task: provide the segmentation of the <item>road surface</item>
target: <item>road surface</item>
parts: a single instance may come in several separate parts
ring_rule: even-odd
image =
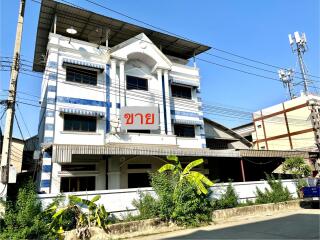
[[[294,211],[278,213],[271,215],[264,215],[257,217],[252,217],[244,219],[239,219],[229,222],[199,228],[183,230],[174,232],[139,237],[140,240],[181,239],[316,239],[320,239],[320,209],[300,209]]]

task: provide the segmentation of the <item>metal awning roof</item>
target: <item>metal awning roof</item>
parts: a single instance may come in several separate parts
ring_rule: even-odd
[[[176,146],[165,145],[147,144],[117,144],[95,145],[69,145],[53,144],[53,162],[62,163],[70,163],[72,160],[72,155],[82,154],[87,155],[87,154],[94,155],[141,155],[148,156],[152,155],[159,156],[163,156],[174,155],[179,156],[212,157],[224,157],[239,158],[241,154],[237,151],[231,150],[212,150],[204,148],[179,148]]]
[[[194,125],[203,125],[203,121],[201,120],[196,120],[180,119],[174,118],[172,119],[173,123],[178,124]]]
[[[60,113],[69,114],[84,116],[100,117],[101,118],[105,117],[105,112],[97,111],[88,110],[72,108],[60,108]]]
[[[33,66],[33,70],[40,72],[44,70],[43,57],[46,53],[49,32],[50,32],[53,24],[55,15],[57,16],[57,26],[56,30],[57,34],[69,36],[65,30],[71,26],[77,30],[77,34],[71,37],[81,40],[88,41],[89,34],[97,30],[97,28],[101,29],[101,27],[110,29],[109,40],[109,47],[115,46],[143,32],[149,37],[154,44],[161,47],[163,53],[169,55],[178,57],[183,59],[187,59],[206,51],[211,48],[205,45],[188,40],[183,39],[167,34],[159,32],[105,16],[83,9],[78,8],[51,0],[42,0],[39,17]]]
[[[94,69],[97,69],[101,71],[104,71],[104,65],[90,62],[86,61],[81,61],[69,58],[63,58],[63,65],[73,65],[86,67]]]
[[[132,155],[155,156],[166,156],[170,155],[194,157],[207,157],[240,158],[244,157],[271,158],[282,158],[300,156],[305,158],[309,158],[309,153],[301,151],[292,151],[270,150],[254,150],[250,149],[240,150],[231,149],[221,150],[214,150],[206,148],[180,148],[175,145],[145,144],[110,143],[105,145],[82,145],[60,144],[53,144],[53,162],[60,163],[68,163],[72,162],[72,155]]]
[[[277,158],[298,157],[302,157],[307,158],[309,157],[309,153],[305,151],[301,151],[287,150],[289,151],[281,150],[260,150],[246,149],[244,150],[239,150],[241,158],[242,157],[259,157],[266,158],[270,157]]]

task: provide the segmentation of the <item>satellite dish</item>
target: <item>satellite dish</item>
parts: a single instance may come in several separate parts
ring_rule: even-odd
[[[107,37],[107,30],[109,29],[104,29],[100,27],[97,28],[89,33],[88,36],[88,41],[92,43],[98,44],[99,46],[104,42],[106,41]]]

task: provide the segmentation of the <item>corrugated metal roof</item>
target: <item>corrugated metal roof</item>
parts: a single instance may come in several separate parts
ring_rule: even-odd
[[[242,157],[264,157],[264,158],[268,157],[279,158],[296,157],[300,157],[309,158],[309,153],[305,151],[295,151],[271,150],[260,150],[247,149],[243,150],[239,150],[241,158]]]
[[[72,159],[72,155],[78,154],[103,155],[142,155],[149,156],[147,155],[166,156],[170,155],[185,156],[208,157],[224,157],[239,158],[241,154],[237,151],[231,150],[214,150],[198,148],[179,148],[175,146],[164,145],[142,144],[118,144],[96,145],[67,145],[53,144],[53,162],[64,163],[69,163]]]
[[[67,35],[66,29],[72,26],[77,30],[77,34],[73,35],[72,38],[88,41],[88,36],[97,29],[102,29],[102,35],[105,34],[107,28],[110,29],[109,38],[108,42],[110,47],[115,46],[141,33],[145,33],[151,40],[154,44],[161,47],[163,53],[169,55],[184,59],[188,59],[210,49],[208,46],[188,40],[183,39],[132,24],[105,16],[83,9],[81,9],[51,0],[42,0],[39,17],[35,50],[33,69],[35,71],[44,71],[43,56],[46,56],[46,51],[48,40],[48,36],[51,29],[55,14],[57,15],[57,34]],[[102,25],[105,29],[100,28]]]
[[[98,70],[103,71],[105,67],[104,65],[100,64],[98,64],[86,61],[81,61],[73,59],[67,58],[63,58],[63,65],[75,65],[82,66],[95,69],[100,69]]]
[[[196,120],[180,119],[174,118],[172,119],[173,123],[179,124],[194,125],[203,125],[203,121],[201,120]]]
[[[246,139],[234,131],[214,121],[210,119],[206,118],[204,118],[204,122],[206,122],[211,125],[221,129],[232,136],[236,139],[237,139],[247,146],[250,147],[253,145]]]
[[[72,108],[60,108],[60,112],[62,113],[78,115],[83,116],[88,116],[101,117],[101,118],[105,117],[105,112],[97,111],[88,110]]]

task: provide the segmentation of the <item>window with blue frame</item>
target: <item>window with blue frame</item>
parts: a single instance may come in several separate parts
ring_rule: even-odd
[[[177,137],[187,137],[194,138],[195,136],[195,126],[193,125],[176,124],[175,124],[174,125],[174,132]]]
[[[83,116],[66,114],[64,116],[64,131],[86,132],[96,132],[97,125],[97,121],[96,117]]]
[[[171,85],[171,92],[173,97],[183,98],[188,99],[192,99],[192,89],[191,87],[187,87],[178,85]]]
[[[126,78],[126,82],[127,90],[143,90],[147,91],[148,89],[148,81],[147,79],[138,77],[132,76],[127,75]]]
[[[67,66],[66,69],[66,81],[79,83],[93,85],[97,85],[97,71],[90,70],[86,69]]]

